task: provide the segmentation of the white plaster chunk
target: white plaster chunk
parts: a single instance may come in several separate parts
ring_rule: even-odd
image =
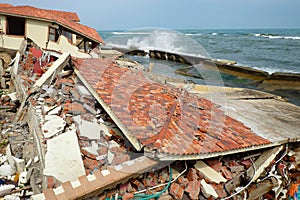
[[[15,157],[12,158],[16,161],[15,162],[17,172],[21,173],[22,172],[24,171],[25,167],[25,160],[23,159],[19,159]]]
[[[36,194],[31,196],[31,199],[34,200],[45,200],[46,199],[44,193],[39,193],[41,194]]]
[[[91,154],[98,156],[99,155],[97,151],[99,147],[97,143],[94,141],[92,141],[91,144],[91,146],[82,148],[87,151]]]
[[[21,174],[20,172],[19,179],[19,185],[22,184],[26,184],[28,182],[27,175],[28,172],[22,172]]]
[[[62,132],[63,131],[66,124],[66,123],[63,119],[59,117],[59,118],[51,120],[52,121],[47,121],[42,127],[42,131],[44,135],[45,138],[49,138],[57,134]]]
[[[103,132],[106,136],[111,137],[112,136],[109,131],[109,129],[105,124],[101,123],[99,125],[102,132],[103,130]]]
[[[1,153],[0,164],[2,164],[8,160],[7,156],[6,155],[2,155]]]
[[[114,140],[110,140],[112,141],[109,141],[109,149],[113,148],[114,147],[120,148],[120,145],[116,142]]]
[[[87,96],[92,95],[90,93],[84,86],[80,85],[76,85],[76,88],[78,92],[79,92],[81,96]]]
[[[53,176],[60,181],[63,182],[76,180],[76,178],[80,176],[85,175],[85,172],[78,142],[77,137],[75,131],[69,131],[54,138],[47,141],[47,152],[45,156],[45,164],[44,175]]]
[[[111,164],[113,160],[115,155],[111,152],[109,151],[108,150],[107,156],[108,164]]]
[[[13,190],[15,187],[15,186],[11,184],[7,185],[0,186],[0,196],[3,196],[10,193],[12,189]]]
[[[8,164],[4,164],[6,165],[1,165],[0,168],[0,176],[11,176],[11,175],[15,174],[15,170]]]
[[[16,163],[12,155],[11,147],[10,143],[6,148],[6,153],[9,165],[10,165],[12,171],[11,172],[13,175],[16,171]]]
[[[201,182],[200,182],[203,188],[203,193],[206,198],[210,198],[208,197],[213,196],[214,198],[218,198],[218,195],[214,189],[211,185],[206,183],[205,179],[202,179]]]
[[[81,119],[81,117],[80,116],[76,116],[72,118],[74,119],[74,120],[78,125],[79,131],[81,136],[86,137],[90,139],[100,139],[100,132],[101,130],[99,125],[96,120],[92,122]]]
[[[225,182],[227,181],[222,175],[217,172],[212,168],[205,164],[203,161],[199,160],[196,164],[195,167],[202,175],[206,177],[209,181],[214,182],[218,184],[221,182]]]
[[[20,200],[20,198],[21,197],[17,196],[17,194],[13,195],[8,195],[4,196],[4,200]]]
[[[12,92],[14,93],[7,94],[10,98],[12,101],[16,101],[17,99],[16,92]]]

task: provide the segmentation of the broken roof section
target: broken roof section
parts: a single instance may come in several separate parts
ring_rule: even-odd
[[[218,153],[231,152],[235,150],[243,149],[270,144],[270,141],[258,135],[242,123],[226,115],[215,105],[208,100],[168,86],[155,83],[146,79],[141,73],[137,73],[125,68],[121,68],[111,61],[106,61],[98,59],[73,59],[75,67],[78,69],[76,73],[95,96],[98,101],[123,132],[128,139],[137,150],[144,148],[149,155],[168,160],[177,159],[195,159],[204,158],[208,155]]]
[[[88,38],[93,41],[96,42],[104,44],[104,42],[95,29],[88,27],[78,23],[76,23],[80,21],[79,18],[76,13],[70,12],[57,11],[51,10],[41,9],[29,6],[14,6],[7,4],[0,4],[0,14],[2,14],[12,16],[18,16],[22,17],[35,19],[47,21],[51,22],[56,23],[73,31]]]

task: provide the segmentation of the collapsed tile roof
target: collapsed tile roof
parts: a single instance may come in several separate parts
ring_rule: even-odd
[[[65,27],[86,37],[90,39],[95,42],[104,43],[104,42],[95,29],[86,26],[78,23],[80,20],[77,14],[72,12],[68,12],[42,9],[29,6],[13,6],[9,4],[0,4],[0,14],[15,16],[18,16],[28,18],[32,18],[40,20],[48,21],[53,22]]]
[[[140,150],[144,147],[147,152],[155,153],[159,157],[169,156],[180,157],[231,151],[238,149],[248,148],[263,145],[270,144],[270,141],[256,134],[242,123],[228,116],[214,104],[206,99],[197,97],[183,90],[173,88],[153,82],[147,79],[139,72],[135,72],[125,68],[118,67],[114,62],[97,59],[73,59],[73,63],[77,69],[77,73],[98,95],[100,102],[106,109],[113,119],[136,149]]]

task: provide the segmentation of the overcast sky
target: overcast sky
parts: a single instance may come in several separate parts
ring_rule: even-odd
[[[98,30],[122,30],[147,27],[155,27],[176,29],[193,28],[199,28],[203,29],[208,28],[300,28],[300,0],[83,0],[79,1],[69,0],[16,0],[0,1],[2,3],[9,3],[15,5],[29,5],[42,8],[77,12],[81,20],[81,23],[92,27]]]

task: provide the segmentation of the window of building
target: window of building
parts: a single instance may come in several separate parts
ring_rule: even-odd
[[[57,42],[59,37],[58,30],[56,28],[50,27],[49,26],[49,31],[48,40],[51,41]]]
[[[70,42],[72,43],[72,33],[67,30],[63,29],[62,31],[62,35],[64,35],[69,41]]]
[[[16,35],[25,36],[25,20],[24,18],[14,17],[7,17],[7,27],[6,34],[11,35]]]

